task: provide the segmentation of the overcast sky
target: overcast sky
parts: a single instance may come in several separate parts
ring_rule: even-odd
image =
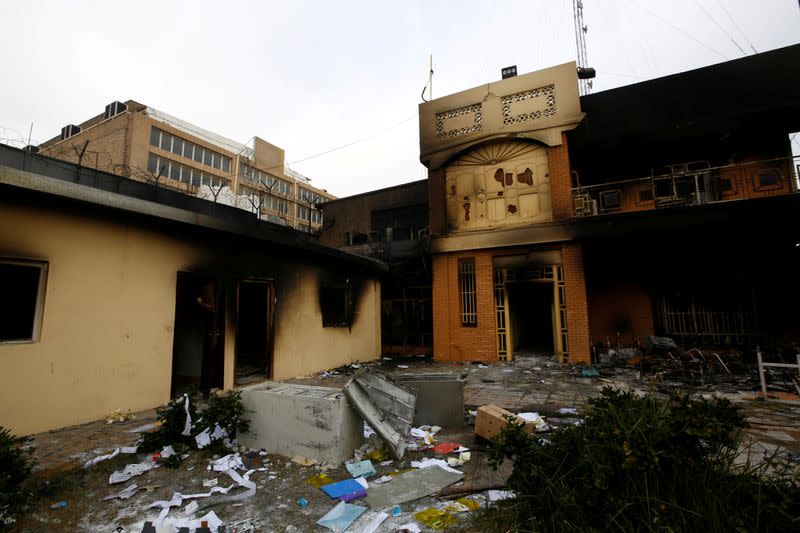
[[[501,67],[516,64],[520,74],[576,59],[576,53],[571,0],[338,1],[226,2],[185,1],[3,1],[0,10],[0,65],[5,83],[0,84],[0,138],[21,143],[33,122],[33,142],[41,142],[58,134],[61,127],[99,114],[110,101],[133,99],[240,142],[259,136],[285,149],[290,166],[312,178],[312,183],[341,197],[426,177],[418,158],[417,106],[427,80],[428,54],[434,55],[434,98],[499,79]],[[597,69],[594,92],[740,57],[800,42],[800,9],[796,0],[583,0],[589,63]]]

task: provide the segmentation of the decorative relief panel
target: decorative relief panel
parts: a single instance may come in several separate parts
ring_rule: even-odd
[[[510,141],[482,145],[461,156],[446,167],[447,221],[451,230],[462,230],[527,224],[552,220],[552,209],[549,172],[546,148],[537,144],[518,141]]]
[[[545,117],[554,116],[557,112],[555,100],[555,85],[550,85],[505,96],[501,98],[504,125],[508,125],[516,123],[539,119]]]
[[[436,136],[441,139],[447,139],[473,133],[481,130],[483,125],[482,103],[477,103],[471,105],[436,114]]]

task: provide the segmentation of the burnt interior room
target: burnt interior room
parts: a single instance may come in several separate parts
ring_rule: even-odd
[[[631,286],[640,287],[650,301],[654,330],[647,333],[638,329],[634,332],[642,343],[647,334],[681,337],[675,340],[689,347],[730,346],[748,350],[758,344],[769,349],[778,349],[800,339],[795,308],[800,299],[800,288],[796,281],[796,266],[800,260],[797,224],[782,215],[800,208],[800,197],[792,195],[713,205],[676,208],[645,216],[626,212],[600,226],[589,223],[584,226],[592,237],[583,241],[587,291],[589,297],[604,293],[605,304],[593,307],[627,312],[630,322],[641,324],[635,306],[625,301]],[[617,326],[608,325],[608,331],[599,332],[595,324],[589,324],[595,335],[594,342],[615,337]]]
[[[243,280],[238,283],[237,294],[236,353],[236,384],[240,385],[268,379],[270,371],[270,349],[271,345],[270,316],[270,300],[271,286],[268,281],[256,280]]]
[[[172,397],[197,387],[206,394],[211,388],[221,388],[223,384],[224,342],[224,324],[219,302],[218,284],[212,277],[192,272],[178,272],[177,279],[171,393]]]
[[[537,354],[554,354],[553,333],[553,284],[548,282],[516,281],[518,282],[507,282],[507,287],[513,347],[515,357]]]

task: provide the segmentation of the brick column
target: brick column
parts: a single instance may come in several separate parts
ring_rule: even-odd
[[[570,363],[590,363],[589,328],[587,294],[584,274],[583,251],[580,243],[569,243],[562,245],[562,259],[566,298],[569,360]]]
[[[551,187],[551,194],[553,215],[554,221],[564,221],[569,219],[573,213],[574,207],[572,196],[572,180],[570,172],[569,154],[567,142],[566,134],[562,133],[562,145],[547,148],[549,171]]]

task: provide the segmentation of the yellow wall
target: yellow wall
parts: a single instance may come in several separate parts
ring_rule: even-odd
[[[49,263],[40,342],[20,344],[0,343],[0,424],[17,434],[28,434],[98,419],[115,409],[136,410],[151,408],[168,401],[170,389],[177,272],[214,261],[210,247],[169,236],[166,232],[137,223],[112,222],[109,217],[79,215],[63,210],[27,207],[4,200],[0,204],[0,256],[43,260]],[[378,356],[380,347],[379,281],[365,280],[353,328],[322,328],[317,285],[320,268],[296,265],[287,269],[296,280],[276,279],[276,284],[286,283],[294,297],[281,299],[277,306],[274,357],[276,378],[287,378]],[[225,383],[228,388],[233,382],[234,337],[230,319],[226,334]]]

